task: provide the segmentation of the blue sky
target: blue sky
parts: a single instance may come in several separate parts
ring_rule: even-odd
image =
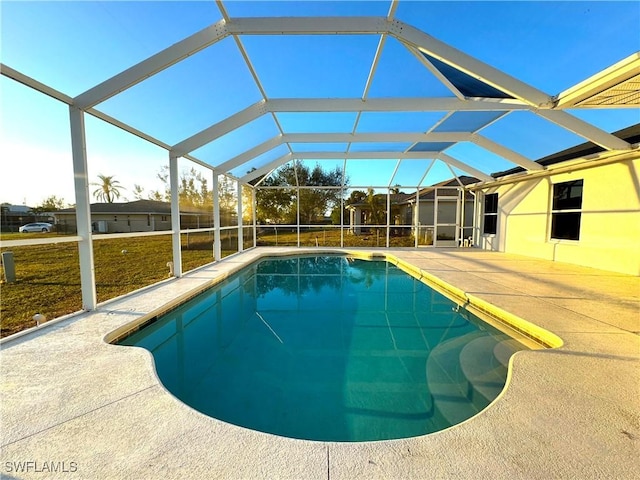
[[[395,17],[553,96],[640,49],[640,4],[636,2],[438,2],[400,0]],[[214,2],[119,2],[2,1],[0,57],[2,62],[72,97],[223,17]],[[228,38],[102,103],[97,108],[172,145],[258,101],[260,93],[233,39]],[[36,204],[52,194],[74,203],[67,106],[0,76],[2,119],[0,134],[2,140],[0,194],[1,202]],[[268,97],[361,97],[379,36],[246,36],[241,38]],[[95,181],[98,174],[114,175],[127,190],[122,193],[131,198],[134,183],[148,190],[162,187],[154,177],[167,162],[167,152],[87,115],[87,143],[90,178]],[[396,39],[387,39],[368,97],[453,96]],[[482,134],[534,160],[584,140],[529,113],[515,113],[483,130]],[[225,6],[230,16],[387,15],[390,2],[226,1]],[[194,152],[197,157],[215,165],[277,135],[279,129],[268,115]],[[382,129],[400,132],[426,131],[442,118],[443,112],[399,114],[366,113],[362,116],[357,132],[376,132]],[[277,114],[285,132],[352,132],[356,114],[340,114]],[[640,121],[638,109],[573,111],[569,112],[610,132]],[[348,161],[347,169],[352,185],[386,185],[396,162],[379,161],[375,168],[363,161]],[[508,162],[472,144],[459,144],[447,152],[488,173],[511,167]],[[413,183],[430,162],[403,163],[392,183]],[[443,165],[436,165],[424,183],[433,183],[452,174]],[[256,167],[289,151],[283,146],[257,159]],[[391,146],[353,144],[352,151]],[[293,149],[316,150],[319,146],[300,144]],[[343,150],[345,145],[331,145],[330,150]],[[326,161],[328,168],[341,163]]]

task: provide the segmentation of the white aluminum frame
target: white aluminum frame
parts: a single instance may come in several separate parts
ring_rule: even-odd
[[[254,243],[256,238],[255,203],[255,187],[249,184],[289,161],[309,159],[392,159],[401,160],[432,159],[417,186],[417,193],[436,159],[444,162],[455,176],[453,167],[488,182],[492,177],[445,152],[421,152],[403,151],[350,152],[351,143],[400,142],[471,142],[534,174],[544,169],[540,164],[475,132],[379,133],[358,133],[359,116],[364,112],[390,112],[445,111],[449,115],[458,111],[529,111],[610,151],[629,151],[632,145],[562,110],[580,101],[583,91],[592,92],[589,82],[583,82],[574,89],[553,97],[393,17],[399,1],[391,0],[387,17],[302,17],[230,18],[221,0],[216,0],[222,19],[74,97],[62,93],[6,65],[0,64],[0,73],[69,106],[78,235],[62,241],[78,241],[83,310],[93,310],[97,304],[90,214],[84,117],[85,112],[168,151],[170,175],[174,276],[182,276],[177,158],[184,158],[210,170],[212,174],[214,231],[213,260],[221,260],[221,232],[218,175],[223,174],[238,182],[238,252],[243,250],[242,185],[252,187]],[[97,105],[192,55],[230,36],[233,38],[263,98],[258,102],[172,145],[166,143],[96,109]],[[242,35],[380,35],[361,98],[341,99],[318,99],[269,98],[241,40]],[[394,37],[454,94],[454,98],[367,98],[388,35]],[[216,160],[216,166],[192,156],[192,152],[266,114],[270,114],[280,134],[232,158]],[[275,116],[279,112],[358,112],[351,133],[286,133]],[[427,54],[513,97],[509,99],[467,98],[421,53]],[[290,152],[237,179],[228,172],[282,145]],[[346,152],[294,152],[291,143],[346,143]],[[389,190],[395,171],[387,187],[387,245],[389,244],[390,200]],[[623,65],[629,71],[638,68],[638,53]],[[341,212],[341,239],[344,234],[344,216]],[[39,244],[55,243],[50,239],[42,239]],[[608,68],[616,73],[622,66]],[[21,245],[31,241],[11,241]],[[344,182],[339,188],[345,192]]]

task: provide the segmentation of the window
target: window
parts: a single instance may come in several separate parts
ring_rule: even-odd
[[[493,193],[491,194],[485,194],[484,203],[483,234],[497,234],[498,201],[498,193]]]
[[[553,189],[551,231],[551,239],[579,240],[581,216],[583,185],[583,180],[576,180],[573,181],[554,184]]]

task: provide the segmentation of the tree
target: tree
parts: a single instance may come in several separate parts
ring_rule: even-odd
[[[346,201],[346,204],[349,205],[364,202],[367,197],[367,193],[363,191],[359,190],[355,190],[353,191],[352,191],[349,197]]]
[[[179,201],[182,208],[186,206],[205,209],[212,209],[213,200],[212,196],[212,192],[208,187],[208,181],[201,172],[198,171],[194,168],[182,172],[179,179],[178,186]],[[163,191],[155,190],[150,191],[148,198],[151,200],[164,201],[169,202],[171,199],[171,190],[169,176],[169,167],[165,165],[156,176],[164,185]]]
[[[264,222],[268,220],[277,223],[297,224],[298,212],[297,207],[299,203],[299,218],[301,224],[313,224],[323,220],[325,213],[340,204],[342,197],[342,190],[326,188],[343,186],[343,170],[338,167],[327,172],[318,164],[312,169],[298,160],[284,166],[263,182],[264,187],[283,187],[274,189],[260,189],[257,198],[257,214],[259,221]],[[297,188],[299,185],[299,198],[296,198]],[[346,178],[344,184],[349,183]]]
[[[93,193],[97,200],[107,203],[113,203],[114,200],[120,197],[120,190],[125,188],[121,186],[119,181],[114,179],[114,176],[107,176],[99,174],[100,183],[92,183],[92,185],[99,187]]]
[[[137,184],[134,184],[133,194],[135,200],[142,200],[144,195],[144,189],[141,185]]]
[[[383,215],[385,211],[383,204],[383,200],[380,195],[376,195],[373,189],[369,188],[367,192],[366,202],[369,207],[370,213],[370,220],[368,224],[376,225],[380,225],[387,222],[383,220]]]
[[[36,214],[55,211],[65,208],[66,202],[61,198],[56,197],[58,196],[52,195],[43,200],[37,207],[32,208],[32,212]]]

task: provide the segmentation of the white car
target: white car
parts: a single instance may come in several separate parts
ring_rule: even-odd
[[[34,232],[50,232],[52,229],[52,224],[43,222],[36,223],[32,223],[26,224],[20,227],[19,228],[19,232],[23,233]]]

